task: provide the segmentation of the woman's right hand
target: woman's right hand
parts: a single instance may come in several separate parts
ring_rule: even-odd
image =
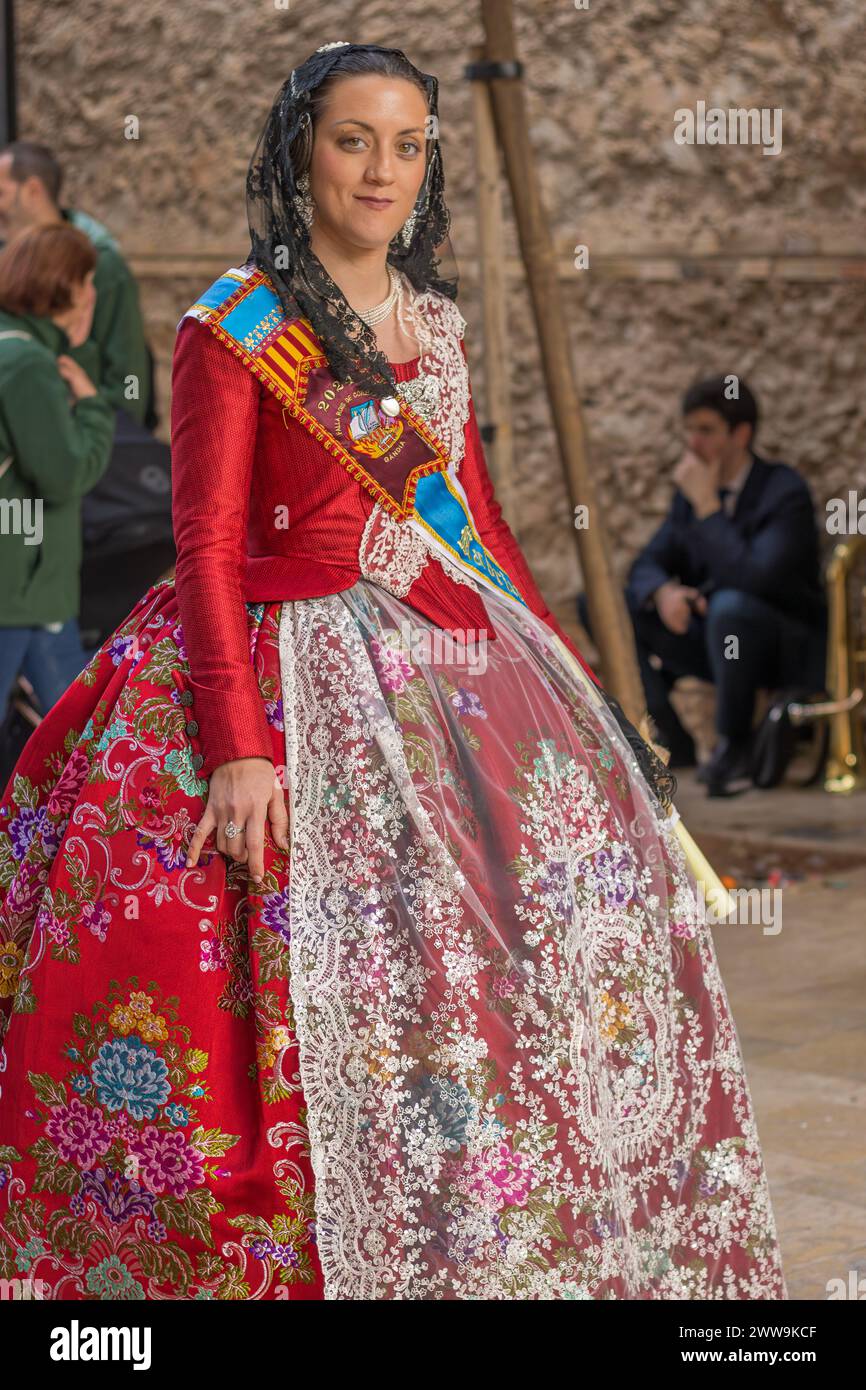
[[[260,882],[264,873],[264,828],[266,820],[270,821],[272,837],[281,849],[289,851],[289,818],[286,798],[271,761],[260,756],[226,762],[217,767],[210,778],[207,806],[191,840],[186,861],[186,867],[195,865],[205,841],[216,830],[216,849],[239,863],[247,863],[252,880]],[[225,835],[225,827],[231,820],[242,832],[228,840]]]
[[[58,371],[69,387],[75,399],[80,400],[97,394],[97,388],[79,363],[66,354],[61,354],[56,359]]]

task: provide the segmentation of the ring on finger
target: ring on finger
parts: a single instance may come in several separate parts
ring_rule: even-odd
[[[232,839],[239,835],[244,833],[243,827],[237,827],[231,819],[226,825],[223,832],[226,839]]]

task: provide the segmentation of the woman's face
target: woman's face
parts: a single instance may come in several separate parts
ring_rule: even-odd
[[[311,231],[314,243],[318,233],[350,247],[371,249],[387,246],[410,215],[425,175],[427,102],[425,94],[410,81],[373,74],[346,76],[334,84],[316,124],[310,172],[310,190],[316,209]]]

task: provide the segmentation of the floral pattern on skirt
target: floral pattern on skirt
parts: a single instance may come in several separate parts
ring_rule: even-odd
[[[785,1299],[786,1294],[771,1204],[738,1040],[695,886],[670,823],[655,804],[616,722],[543,622],[485,593],[497,639],[468,656],[404,602],[366,580],[327,598],[247,605],[251,656],[292,808],[290,854],[265,837],[265,879],[256,891],[243,868],[212,851],[189,870],[182,861],[208,793],[192,764],[176,677],[188,669],[173,580],[153,586],[28,741],[0,808],[0,1009],[5,1033],[0,1121],[0,1274],[39,1280],[50,1298],[596,1299]]]

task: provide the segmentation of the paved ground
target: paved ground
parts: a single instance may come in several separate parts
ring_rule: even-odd
[[[830,1279],[866,1278],[866,794],[844,797],[827,794],[821,788],[750,792],[735,798],[710,800],[691,773],[683,773],[676,803],[686,824],[717,870],[742,886],[775,882],[780,892],[781,931],[765,935],[759,926],[718,923],[713,929],[719,962],[744,1054],[779,1232],[790,1298],[825,1300]]]

